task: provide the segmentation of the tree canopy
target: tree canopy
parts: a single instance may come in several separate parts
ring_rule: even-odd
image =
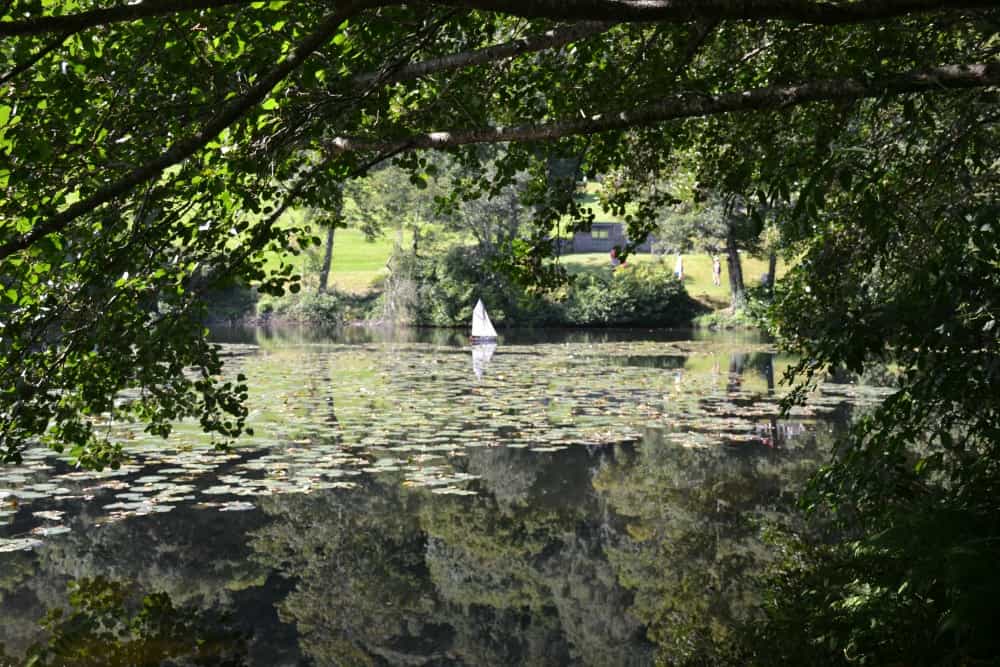
[[[873,132],[859,114],[901,99],[901,121],[938,105],[986,104],[999,77],[994,3],[981,0],[870,0],[845,4],[795,0],[524,3],[507,0],[405,4],[393,2],[265,2],[170,0],[107,6],[85,1],[52,3],[12,0],[0,18],[3,99],[0,103],[0,350],[0,451],[11,461],[29,438],[41,436],[94,465],[112,462],[120,453],[95,430],[102,415],[137,417],[163,433],[177,417],[194,416],[224,441],[244,429],[243,383],[217,380],[221,364],[200,323],[200,291],[239,280],[266,293],[298,288],[291,267],[267,268],[265,251],[300,248],[313,240],[308,231],[275,224],[287,208],[331,206],[344,182],[391,158],[422,180],[428,163],[421,149],[449,149],[472,174],[485,157],[475,144],[507,143],[503,159],[482,172],[478,195],[495,192],[527,174],[526,201],[535,210],[536,224],[517,260],[528,273],[548,261],[551,222],[569,212],[587,220],[546,176],[551,159],[572,157],[586,174],[624,167],[636,174],[661,175],[681,154],[713,188],[744,195],[750,207],[795,199],[804,213],[821,214],[815,199],[831,173],[842,178],[862,164],[838,142],[844,134]],[[658,204],[636,177],[610,195],[613,203],[640,202],[630,219],[637,236],[653,225]],[[848,161],[835,171],[829,162],[839,156]]]
[[[7,0],[0,10],[0,414],[0,458],[12,462],[37,438],[94,466],[113,464],[122,454],[100,427],[108,419],[141,419],[152,433],[167,433],[176,419],[193,416],[224,442],[245,430],[245,381],[221,379],[222,359],[202,325],[204,291],[238,282],[268,293],[299,289],[292,266],[269,266],[268,251],[297,251],[314,241],[309,230],[277,223],[292,206],[329,211],[339,199],[344,183],[391,159],[418,184],[433,170],[426,149],[447,150],[466,176],[456,192],[472,201],[517,186],[534,217],[507,263],[517,276],[551,276],[553,222],[568,214],[585,226],[589,219],[551,172],[557,160],[571,160],[583,175],[616,173],[605,205],[626,215],[632,239],[651,229],[677,193],[657,186],[682,167],[699,190],[739,198],[746,219],[775,227],[798,265],[776,290],[771,322],[782,343],[804,354],[798,373],[807,380],[837,366],[860,373],[877,363],[899,368],[898,391],[858,429],[840,462],[816,478],[810,505],[828,509],[854,542],[816,548],[789,565],[789,576],[814,595],[805,608],[773,602],[773,634],[761,636],[775,661],[819,663],[834,656],[866,656],[876,662],[975,661],[996,653],[982,621],[995,606],[996,508],[1000,411],[1000,244],[997,239],[1000,11],[995,0],[545,0],[345,1],[154,0],[106,5],[87,0]],[[482,144],[505,144],[501,158]],[[962,567],[941,568],[953,556]]]

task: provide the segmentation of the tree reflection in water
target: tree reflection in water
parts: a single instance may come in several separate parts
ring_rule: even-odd
[[[117,581],[99,577],[75,580],[69,584],[69,609],[58,607],[50,610],[40,622],[48,639],[30,647],[24,657],[24,664],[34,666],[63,665],[103,667],[126,667],[177,664],[235,667],[247,664],[247,640],[226,616],[186,606],[176,607],[167,593],[159,592],[140,594],[132,582]],[[14,664],[7,656],[0,651],[1,664]]]
[[[302,651],[321,665],[646,665],[699,660],[735,626],[750,619],[756,606],[752,583],[770,557],[761,534],[761,522],[779,519],[791,506],[795,489],[815,465],[821,448],[812,443],[776,451],[760,445],[750,449],[694,450],[676,446],[653,431],[636,447],[576,448],[548,454],[501,448],[471,451],[465,468],[480,477],[480,495],[455,498],[404,487],[389,478],[370,478],[355,490],[268,498],[263,509],[274,519],[255,532],[252,543],[258,564],[283,571],[297,582],[280,606],[281,620],[296,625]]]
[[[702,661],[734,628],[753,618],[757,604],[753,582],[772,556],[761,535],[764,521],[786,522],[797,486],[828,452],[829,424],[815,424],[817,436],[798,437],[804,424],[776,424],[771,410],[758,398],[775,392],[772,355],[724,355],[627,357],[622,372],[636,382],[635,367],[649,364],[678,373],[678,382],[664,385],[676,409],[669,420],[658,419],[634,445],[576,445],[566,448],[469,447],[447,455],[447,470],[468,475],[470,496],[437,495],[441,488],[415,486],[399,468],[350,476],[355,488],[310,489],[306,494],[253,495],[254,510],[223,515],[199,505],[182,505],[167,514],[99,524],[102,514],[85,510],[67,520],[72,529],[31,554],[4,553],[0,581],[4,618],[1,638],[20,660],[30,645],[40,664],[182,664],[451,665],[646,665]],[[311,444],[338,444],[343,401],[337,397],[311,416],[323,425]],[[43,633],[32,622],[48,609],[63,608],[47,617]],[[67,581],[74,581],[70,603],[64,595]],[[221,613],[239,610],[233,624]],[[147,593],[133,593],[124,581]]]

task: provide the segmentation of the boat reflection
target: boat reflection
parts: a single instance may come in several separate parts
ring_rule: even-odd
[[[497,345],[496,343],[485,343],[481,344],[472,344],[472,362],[473,370],[477,379],[482,379],[486,368],[494,355]]]

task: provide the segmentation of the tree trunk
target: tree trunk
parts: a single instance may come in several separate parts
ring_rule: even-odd
[[[332,263],[332,256],[336,226],[332,223],[328,225],[323,264],[320,272],[319,281],[319,292],[324,293],[327,291],[328,281]]]
[[[327,236],[324,255],[324,259],[319,278],[319,293],[327,292],[330,271],[331,271],[335,232],[336,228],[340,225],[341,221],[343,204],[343,189],[338,187],[329,219],[327,225]]]
[[[746,296],[742,268],[734,234],[731,229],[727,231],[726,244],[728,275],[731,292],[731,307],[734,313],[741,310],[746,306]]]
[[[742,381],[742,375],[744,371],[747,359],[745,354],[741,353],[730,353],[729,371],[727,378],[727,392],[731,393],[739,391]]]
[[[767,387],[767,395],[773,395],[775,391],[774,362],[774,355],[768,353],[764,371]]]
[[[769,275],[768,291],[769,295],[773,297],[774,286],[776,278],[776,269],[777,257],[775,252],[770,252],[768,259],[768,277]]]

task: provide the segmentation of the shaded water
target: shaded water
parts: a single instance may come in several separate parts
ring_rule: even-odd
[[[510,333],[492,355],[476,359],[459,333],[349,331],[335,340],[318,331],[220,331],[232,370],[249,376],[254,436],[227,453],[215,452],[192,425],[181,425],[168,442],[149,440],[134,426],[111,425],[136,455],[132,464],[108,473],[81,472],[43,451],[31,452],[22,467],[0,469],[0,640],[15,660],[31,645],[59,638],[59,651],[96,651],[97,664],[156,664],[170,656],[201,656],[206,664],[433,665],[645,665],[721,635],[754,610],[750,580],[771,557],[760,536],[761,521],[782,520],[803,480],[827,454],[831,440],[854,409],[878,401],[879,390],[829,384],[785,421],[777,419],[778,378],[789,362],[752,337],[717,336],[691,340],[683,334],[645,331]],[[61,617],[38,623],[52,609],[66,609]]]

